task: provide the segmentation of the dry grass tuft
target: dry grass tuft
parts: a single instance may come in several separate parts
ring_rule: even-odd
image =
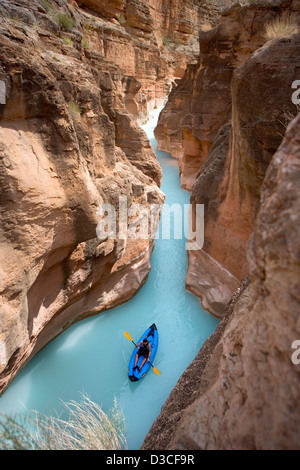
[[[213,27],[212,26],[209,22],[206,22],[202,24],[200,28],[202,32],[206,32],[210,31]]]
[[[36,412],[33,413],[33,417],[27,415],[16,418],[5,416],[0,416],[0,450],[119,450],[126,449],[125,424],[124,415],[119,409],[115,400],[113,409],[107,415],[99,405],[90,400],[86,395],[83,395],[83,399],[81,403],[73,401],[69,403],[64,403],[68,413],[68,419],[64,420],[57,417],[48,417]]]
[[[280,39],[288,38],[297,33],[299,29],[295,18],[290,16],[283,18],[278,18],[266,24],[265,29],[265,38],[269,41]]]

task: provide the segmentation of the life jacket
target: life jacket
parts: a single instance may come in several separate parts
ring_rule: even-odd
[[[150,343],[147,343],[147,345],[144,345],[144,344],[139,348],[140,354],[146,357],[148,356],[149,352],[148,344]]]

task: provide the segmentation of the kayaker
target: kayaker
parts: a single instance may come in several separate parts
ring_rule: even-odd
[[[146,339],[143,340],[143,341],[137,344],[138,348],[138,352],[136,354],[135,360],[135,364],[133,370],[136,368],[138,368],[140,372],[142,368],[146,361],[150,361],[151,349],[151,343]],[[141,367],[137,367],[137,363],[140,356],[144,356],[144,358],[140,366]]]

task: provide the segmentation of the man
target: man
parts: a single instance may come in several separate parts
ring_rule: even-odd
[[[137,351],[135,359],[135,364],[133,370],[136,370],[134,369],[138,368],[140,372],[142,368],[146,361],[150,361],[151,349],[151,343],[145,338],[143,341],[137,344],[138,349],[138,353]],[[138,358],[142,356],[144,356],[144,358],[140,366],[141,367],[137,367]]]

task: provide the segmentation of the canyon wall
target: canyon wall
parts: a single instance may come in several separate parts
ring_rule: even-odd
[[[264,34],[266,24],[280,18],[292,17],[299,12],[299,1],[257,2],[245,7],[236,5],[224,13],[216,27],[200,34],[200,60],[198,65],[190,65],[184,77],[173,90],[168,103],[162,112],[155,133],[160,149],[171,153],[179,162],[182,186],[191,192],[191,203],[205,205],[205,240],[203,248],[189,252],[189,265],[186,281],[186,288],[201,298],[204,308],[220,318],[230,298],[248,272],[248,265],[246,260],[247,244],[253,229],[253,224],[259,206],[260,188],[268,165],[283,137],[288,120],[298,112],[292,101],[292,84],[299,76],[299,45],[295,35],[280,42],[268,40]]]
[[[196,358],[185,372],[172,392],[144,442],[142,449],[195,450],[215,449],[264,450],[299,449],[300,435],[299,419],[300,413],[299,399],[300,369],[297,357],[293,359],[295,352],[294,341],[299,341],[300,333],[299,323],[300,303],[300,243],[299,239],[300,223],[299,211],[300,203],[300,114],[288,127],[285,139],[270,163],[261,189],[261,204],[256,220],[248,253],[250,273],[234,296],[216,330],[203,346]]]

